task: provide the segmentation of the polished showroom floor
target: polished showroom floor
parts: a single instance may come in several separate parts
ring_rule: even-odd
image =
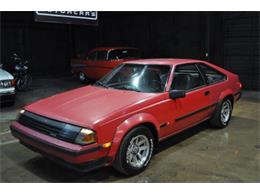
[[[136,176],[127,178],[116,172],[110,167],[103,168],[89,173],[77,173],[52,162],[38,154],[31,151],[19,144],[17,140],[10,135],[9,126],[10,122],[15,119],[18,112],[23,105],[44,97],[66,90],[81,86],[77,81],[71,78],[61,78],[57,79],[39,79],[34,81],[30,91],[17,93],[15,106],[9,107],[2,107],[0,115],[0,182],[260,182],[260,142],[259,115],[260,105],[258,92],[248,91],[244,91],[243,97],[235,106],[232,120],[227,128],[219,130],[210,128],[206,122],[190,129],[161,143],[154,156],[148,168],[142,173]]]

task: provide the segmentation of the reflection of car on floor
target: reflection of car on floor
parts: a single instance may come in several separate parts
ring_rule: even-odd
[[[2,69],[2,65],[0,65],[0,99],[1,104],[6,103],[10,104],[10,105],[14,104],[15,98],[15,83],[14,78],[11,74],[6,71]]]
[[[101,78],[115,67],[123,62],[128,60],[131,59],[139,58],[140,57],[140,53],[138,49],[130,47],[106,47],[102,48],[98,48],[94,49],[91,51],[89,53],[86,57],[82,56],[83,59],[72,59],[71,62],[71,71],[81,82],[85,82],[89,79],[93,79],[96,80]]]
[[[11,123],[11,133],[25,145],[60,163],[80,171],[88,171],[99,167],[111,165],[124,174],[131,175],[139,173],[146,168],[149,163],[155,147],[163,140],[171,136],[206,120],[216,127],[223,128],[228,125],[234,104],[240,97],[241,85],[238,76],[221,68],[203,61],[179,59],[149,59],[129,61],[117,67],[111,72],[94,84],[73,90],[38,101],[27,106],[20,113],[16,122]]]

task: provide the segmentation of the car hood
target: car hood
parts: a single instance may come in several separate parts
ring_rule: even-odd
[[[13,79],[13,76],[9,73],[1,68],[0,69],[0,80],[9,80]]]
[[[111,119],[122,114],[131,106],[142,103],[146,100],[151,98],[157,94],[149,93],[142,93],[133,91],[119,90],[109,88],[105,88],[92,86],[88,86],[76,89],[56,95],[40,100],[25,107],[25,109],[34,113],[54,119],[81,126],[86,127],[93,128],[96,124],[100,123],[105,120]]]

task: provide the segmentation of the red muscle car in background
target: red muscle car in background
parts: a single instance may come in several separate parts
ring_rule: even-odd
[[[22,144],[48,157],[74,169],[82,171],[87,171],[104,166],[113,165],[115,169],[127,175],[134,175],[144,170],[149,163],[155,147],[163,140],[184,130],[207,120],[215,127],[223,128],[227,126],[230,120],[234,104],[241,96],[241,84],[237,75],[204,61],[185,59],[145,59],[125,62],[94,84],[49,97],[28,105],[20,113],[16,121],[11,124],[12,134],[20,140]]]
[[[138,49],[130,47],[104,47],[102,48],[97,48],[90,51],[88,55],[82,59],[72,59],[71,62],[71,71],[81,82],[85,82],[90,79],[94,79],[95,80],[99,79],[121,63],[130,59],[133,59],[140,58],[140,52]]]

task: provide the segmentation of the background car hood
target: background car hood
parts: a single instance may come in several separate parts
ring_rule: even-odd
[[[142,93],[133,91],[119,90],[114,89],[91,86],[87,86],[80,88],[76,89],[63,93],[59,94],[40,100],[25,107],[25,109],[34,113],[54,119],[77,125],[91,128],[95,125],[101,121],[105,119],[113,116],[122,114],[125,109],[130,106],[136,104],[143,102],[147,99],[152,98],[156,94],[148,93]]]
[[[13,76],[9,73],[1,68],[0,69],[0,80],[9,80],[13,79]]]

